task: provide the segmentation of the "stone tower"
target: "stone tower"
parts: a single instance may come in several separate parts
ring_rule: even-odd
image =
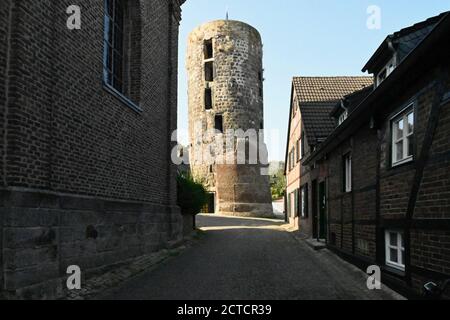
[[[256,29],[242,22],[227,20],[220,20],[204,24],[193,31],[188,38],[187,67],[189,78],[189,124],[191,169],[195,179],[202,180],[214,197],[214,211],[219,214],[239,216],[262,217],[272,217],[273,213],[269,183],[269,177],[265,175],[267,168],[267,151],[262,133],[264,127],[263,108],[263,71],[262,58],[263,54],[261,36]],[[241,136],[236,135],[237,132],[247,133]]]

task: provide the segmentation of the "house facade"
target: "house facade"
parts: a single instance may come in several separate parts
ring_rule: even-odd
[[[4,39],[0,43],[0,117],[2,127],[0,149],[2,157],[0,197],[0,290],[6,296],[30,298],[60,297],[64,289],[67,266],[80,266],[83,277],[135,257],[156,251],[182,236],[182,219],[176,204],[176,169],[171,160],[173,143],[169,140],[177,122],[177,84],[178,32],[183,0],[126,1],[118,0],[94,1],[77,1],[81,11],[81,29],[70,30],[67,26],[69,1],[30,1],[5,0],[0,3],[1,34]]]
[[[391,284],[405,293],[413,295],[421,292],[424,284],[429,281],[442,282],[450,277],[450,157],[449,121],[450,117],[450,45],[447,40],[450,34],[450,15],[445,13],[389,35],[363,69],[373,75],[375,84],[372,91],[356,92],[337,104],[331,114],[337,125],[335,129],[303,163],[307,166],[321,167],[328,181],[328,226],[327,239],[328,247],[345,258],[362,267],[376,265],[381,267],[383,282]]]
[[[327,189],[326,172],[322,171],[320,166],[304,166],[302,163],[315,149],[335,128],[334,120],[329,115],[339,100],[351,92],[373,86],[372,77],[295,77],[292,84],[291,105],[289,124],[289,133],[287,147],[285,168],[287,184],[286,198],[288,219],[292,227],[299,230],[308,237],[325,239],[326,235]]]

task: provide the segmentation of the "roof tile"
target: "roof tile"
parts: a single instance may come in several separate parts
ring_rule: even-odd
[[[369,86],[373,85],[373,77],[360,76],[358,77],[294,77],[293,82],[297,97],[300,103],[311,102],[321,102],[336,101],[351,93],[362,89]]]
[[[338,101],[350,94],[373,85],[373,77],[362,76],[364,77],[294,77],[293,84],[300,106],[305,133],[310,144],[316,144],[327,137],[335,128],[335,120],[329,116]]]

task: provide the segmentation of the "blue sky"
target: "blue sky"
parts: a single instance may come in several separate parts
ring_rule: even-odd
[[[361,70],[365,63],[388,34],[442,12],[450,9],[450,3],[445,0],[374,0],[370,1],[362,0],[188,0],[183,7],[183,18],[180,31],[179,76],[179,129],[188,130],[187,77],[185,66],[185,56],[188,33],[203,22],[219,19],[224,19],[228,8],[230,19],[243,21],[257,28],[261,33],[264,45],[265,91],[265,129],[270,130],[279,130],[281,140],[279,144],[269,145],[269,160],[284,160],[288,122],[291,82],[293,76],[325,76],[362,75]],[[377,5],[381,10],[381,30],[369,30],[366,25],[368,17],[367,8],[372,5]],[[182,138],[180,142],[187,144],[186,140]]]

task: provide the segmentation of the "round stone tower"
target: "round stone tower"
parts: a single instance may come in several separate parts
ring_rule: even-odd
[[[190,163],[193,176],[204,183],[213,196],[208,210],[225,215],[266,217],[273,215],[267,167],[267,151],[262,133],[264,127],[263,108],[263,69],[262,60],[263,54],[261,36],[256,29],[242,22],[227,20],[220,20],[207,23],[195,29],[189,36],[187,58],[189,104]],[[242,153],[245,158],[242,162]]]

